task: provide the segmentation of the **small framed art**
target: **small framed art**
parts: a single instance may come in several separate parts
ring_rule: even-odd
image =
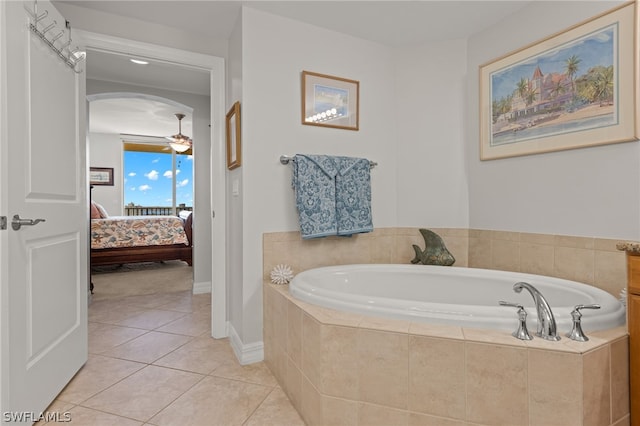
[[[306,71],[302,71],[302,124],[307,125],[353,130],[359,130],[359,81]]]
[[[240,103],[236,101],[226,115],[226,142],[227,168],[231,170],[241,166],[241,138]]]
[[[90,185],[95,185],[114,186],[114,168],[94,167],[90,167]]]

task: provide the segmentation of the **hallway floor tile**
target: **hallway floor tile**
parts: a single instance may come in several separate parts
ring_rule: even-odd
[[[192,295],[190,291],[102,299],[89,304],[89,360],[47,410],[70,413],[73,424],[88,426],[97,425],[204,426],[208,425],[231,426],[303,426],[304,423],[264,363],[243,366],[239,364],[227,339],[214,339],[209,336],[210,324],[210,294]]]

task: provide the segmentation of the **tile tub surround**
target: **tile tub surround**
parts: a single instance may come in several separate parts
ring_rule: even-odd
[[[454,266],[481,268],[538,274],[581,282],[598,287],[617,297],[626,286],[626,266],[625,253],[616,248],[617,240],[557,235],[454,228],[434,228],[426,227],[442,237],[447,247],[456,259]],[[301,240],[299,232],[284,232],[263,234],[263,279],[269,281],[271,269],[279,264],[289,264],[295,273],[316,267],[360,263],[378,263],[409,264],[415,255],[412,244],[423,247],[424,241],[417,228],[379,228],[368,234],[359,234],[349,238],[333,237],[311,240]]]
[[[353,235],[352,237],[330,237],[306,240],[302,240],[298,231],[287,232],[265,233],[263,237],[263,265],[264,279],[269,279],[270,272],[276,265],[285,263],[291,266],[295,273],[316,267],[358,263],[383,263],[408,264],[416,255],[411,245],[415,244],[424,249],[424,240],[417,228],[378,228],[370,233]],[[447,247],[456,259],[455,266],[468,266],[467,257],[469,237],[467,229],[448,229],[428,228],[442,237]]]
[[[564,338],[558,342],[548,342],[538,338],[528,342],[521,341],[504,332],[376,318],[326,309],[295,300],[288,293],[288,286],[264,282],[264,325],[265,361],[294,406],[309,425],[367,425],[380,424],[411,425],[492,425],[499,424],[522,425],[629,425],[628,356],[628,336],[625,327],[590,334],[591,341],[580,343]]]

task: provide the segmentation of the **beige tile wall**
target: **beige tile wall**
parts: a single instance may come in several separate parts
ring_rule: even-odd
[[[469,233],[468,266],[473,267],[539,274],[577,281],[596,286],[618,297],[622,289],[626,288],[626,268],[625,253],[616,249],[617,240],[568,236],[479,230],[471,229]]]
[[[626,285],[626,272],[625,253],[616,249],[617,240],[540,234],[468,229],[442,228],[429,228],[443,238],[447,247],[456,259],[454,266],[473,267],[539,274],[583,282],[600,288],[617,297]],[[286,264],[292,267],[295,273],[321,266],[358,263],[385,263],[408,264],[414,256],[413,243],[424,249],[424,242],[417,228],[380,228],[371,233],[355,235],[351,237],[332,237],[310,240],[301,240],[299,232],[287,232],[263,234],[263,277],[268,280],[270,272],[277,264]]]
[[[371,318],[358,314],[339,313],[292,299],[285,286],[264,283],[264,311],[265,361],[295,406],[309,425],[375,425],[390,424],[406,426],[421,425],[496,425],[629,425],[628,355],[628,338],[625,328],[592,333],[590,341],[582,343],[564,339],[559,342],[548,342],[541,339],[525,342],[513,338],[508,333]]]
[[[363,263],[385,263],[408,264],[414,256],[413,243],[424,249],[424,241],[417,228],[381,228],[365,234],[357,234],[351,237],[330,237],[306,240],[301,239],[299,232],[283,232],[263,234],[263,257],[264,275],[268,280],[270,271],[278,264],[288,264],[297,272],[318,267],[344,264]],[[456,266],[467,266],[468,240],[468,230],[454,229],[439,229],[433,228],[445,241],[446,246],[456,259]]]

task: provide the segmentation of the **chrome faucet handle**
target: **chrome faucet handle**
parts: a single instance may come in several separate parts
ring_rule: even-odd
[[[600,309],[601,306],[597,304],[585,305],[580,304],[575,306],[571,314],[573,320],[573,324],[572,329],[566,336],[573,340],[583,342],[590,340],[584,333],[581,326],[581,321],[582,313],[579,311],[582,309]]]
[[[523,305],[516,303],[509,302],[503,301],[499,301],[499,305],[504,306],[516,307],[519,310],[517,311],[519,322],[517,330],[512,333],[513,336],[521,340],[532,340],[533,338],[528,331],[526,323],[527,313]]]
[[[561,339],[557,332],[557,327],[554,315],[550,306],[546,299],[538,289],[529,283],[523,282],[518,282],[513,286],[513,290],[517,293],[520,293],[524,287],[529,292],[533,298],[537,313],[537,327],[536,336],[540,337],[546,340],[553,341],[557,341]]]

